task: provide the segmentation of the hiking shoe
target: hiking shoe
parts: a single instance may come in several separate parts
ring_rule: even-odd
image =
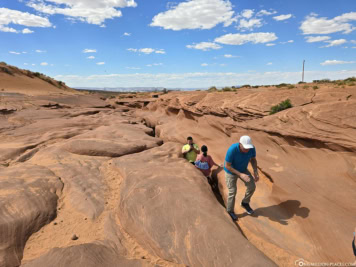
[[[253,214],[254,210],[250,207],[249,203],[245,203],[241,202],[241,205],[246,211],[249,215]]]
[[[233,221],[237,221],[238,219],[235,213],[233,212],[228,212],[228,213],[231,217]]]

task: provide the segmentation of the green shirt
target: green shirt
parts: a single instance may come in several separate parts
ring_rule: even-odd
[[[191,150],[191,151],[185,154],[185,158],[190,162],[195,162],[195,161],[197,157],[197,153],[193,150]],[[188,151],[190,150],[190,146],[191,145],[187,144],[183,146],[182,151],[185,152],[183,151]],[[193,144],[193,147],[197,150],[199,150],[199,146],[195,144]]]

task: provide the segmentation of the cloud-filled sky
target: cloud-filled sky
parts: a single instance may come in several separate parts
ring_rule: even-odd
[[[204,88],[212,86],[227,86],[247,84],[275,84],[283,82],[295,83],[301,80],[302,61],[306,61],[306,72],[305,77],[307,81],[325,78],[336,79],[356,76],[356,4],[350,4],[355,0],[342,0],[336,1],[314,0],[285,1],[279,0],[188,0],[184,1],[110,0],[4,0],[0,2],[0,61],[23,68],[41,72],[63,81],[73,87],[118,87],[159,86],[171,88]]]

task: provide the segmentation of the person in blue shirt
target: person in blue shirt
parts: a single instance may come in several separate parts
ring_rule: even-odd
[[[237,189],[237,179],[240,178],[244,182],[246,187],[247,187],[244,198],[242,199],[241,206],[246,210],[248,214],[252,214],[253,210],[249,205],[251,198],[255,191],[256,187],[255,182],[259,181],[259,176],[257,166],[256,154],[256,150],[252,143],[250,136],[241,136],[239,143],[231,145],[226,154],[224,166],[226,183],[228,188],[227,211],[233,220],[236,221],[237,217],[234,211],[235,204],[235,200]],[[250,161],[254,171],[254,176],[246,169]]]

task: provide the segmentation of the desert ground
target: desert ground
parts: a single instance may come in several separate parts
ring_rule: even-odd
[[[351,246],[356,220],[356,88],[354,83],[326,83],[300,84],[291,86],[249,87],[227,90],[155,93],[121,93],[76,91],[48,77],[0,64],[0,266],[233,266],[294,266],[297,260],[314,263],[350,263],[355,261]],[[228,146],[239,141],[239,136],[250,135],[256,148],[260,180],[250,205],[255,209],[254,215],[248,215],[239,205],[245,191],[245,185],[239,180],[235,211],[239,218],[237,222],[232,221],[225,209],[227,193],[223,168],[213,168],[213,177],[217,179],[219,190],[213,190],[202,173],[181,156],[181,147],[191,135],[199,146],[206,145],[216,163],[223,164]],[[287,99],[291,101],[293,107],[270,115],[271,107]]]

